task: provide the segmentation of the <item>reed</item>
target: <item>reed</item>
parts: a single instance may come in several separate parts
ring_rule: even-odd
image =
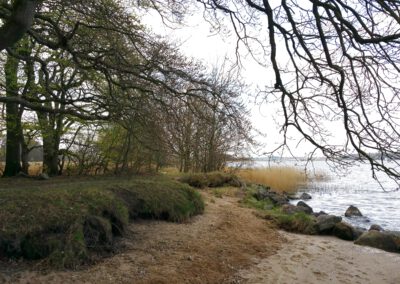
[[[274,190],[280,192],[292,193],[297,191],[300,187],[305,185],[308,181],[306,174],[302,171],[294,168],[288,167],[272,167],[268,168],[258,168],[240,169],[237,174],[244,182],[262,184],[270,187]]]

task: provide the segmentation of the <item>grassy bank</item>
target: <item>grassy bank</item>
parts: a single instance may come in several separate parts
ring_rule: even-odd
[[[194,190],[188,186],[163,177],[148,177],[146,178],[135,178],[128,180],[111,179],[76,183],[57,183],[53,185],[47,181],[43,182],[43,187],[37,182],[31,187],[25,185],[20,188],[4,189],[0,190],[0,257],[34,259],[44,259],[54,266],[73,268],[83,263],[88,263],[96,253],[112,252],[116,237],[123,235],[128,221],[137,218],[154,218],[180,222],[203,211],[204,205],[200,195]]]
[[[264,200],[259,200],[254,196],[258,190],[255,185],[248,187],[245,195],[241,202],[244,206],[257,209],[258,211],[258,215],[263,218],[271,221],[275,224],[281,229],[291,232],[301,233],[308,234],[315,234],[314,224],[313,220],[311,216],[303,212],[299,212],[292,214],[288,214],[283,211],[281,206],[275,205],[272,201],[268,199]]]

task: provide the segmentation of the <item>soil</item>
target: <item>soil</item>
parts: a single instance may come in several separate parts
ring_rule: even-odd
[[[157,283],[241,283],[243,279],[239,276],[238,272],[251,267],[259,260],[275,254],[281,247],[284,239],[278,231],[266,221],[256,217],[253,210],[239,206],[237,198],[231,197],[217,198],[208,193],[204,193],[207,206],[204,214],[193,218],[190,222],[181,224],[156,221],[138,221],[131,224],[127,235],[122,241],[123,251],[94,265],[78,271],[41,271],[29,264],[29,269],[17,264],[8,264],[0,263],[0,281],[11,283]]]

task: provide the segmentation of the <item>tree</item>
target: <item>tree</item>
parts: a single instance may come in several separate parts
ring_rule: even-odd
[[[6,48],[10,48],[23,37],[28,30],[32,25],[35,13],[35,10],[39,2],[35,0],[14,0],[10,6],[9,1],[2,1],[0,15],[2,19],[5,19],[5,23],[0,27],[0,51]]]
[[[22,130],[21,121],[22,111],[17,103],[13,102],[6,103],[6,126],[7,130],[6,147],[6,165],[2,176],[14,176],[21,171],[21,142],[22,138],[21,136]],[[19,60],[11,56],[7,56],[7,60],[5,64],[5,77],[6,93],[7,97],[13,97],[18,96],[19,90],[17,75],[18,71]]]

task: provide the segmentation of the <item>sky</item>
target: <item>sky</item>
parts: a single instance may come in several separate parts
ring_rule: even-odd
[[[226,33],[222,34],[211,31],[209,24],[205,22],[201,14],[192,16],[186,20],[185,26],[176,26],[172,29],[163,24],[160,17],[157,13],[146,13],[143,17],[142,22],[153,30],[155,33],[169,38],[172,42],[176,42],[180,43],[181,52],[187,56],[201,60],[206,64],[211,67],[223,62],[224,58],[228,58],[231,62],[236,62],[236,57],[235,53],[236,45],[236,36],[230,36]],[[269,104],[261,102],[262,97],[254,98],[259,90],[263,90],[267,86],[273,86],[275,82],[275,78],[267,58],[263,62],[267,66],[262,66],[253,59],[244,48],[240,49],[241,73],[245,82],[250,85],[250,90],[251,96],[244,98],[248,107],[252,113],[250,118],[254,128],[264,135],[257,135],[257,140],[261,145],[253,150],[252,156],[262,156],[266,153],[271,151],[279,146],[282,141],[282,134],[280,133],[279,122],[282,122],[282,116],[279,115],[280,107],[279,103]],[[288,143],[292,154],[298,157],[304,157],[315,148],[308,142],[304,142],[300,135],[293,131],[288,133],[291,139]],[[284,151],[283,156],[290,156],[290,152]],[[340,127],[338,124],[330,127]]]

